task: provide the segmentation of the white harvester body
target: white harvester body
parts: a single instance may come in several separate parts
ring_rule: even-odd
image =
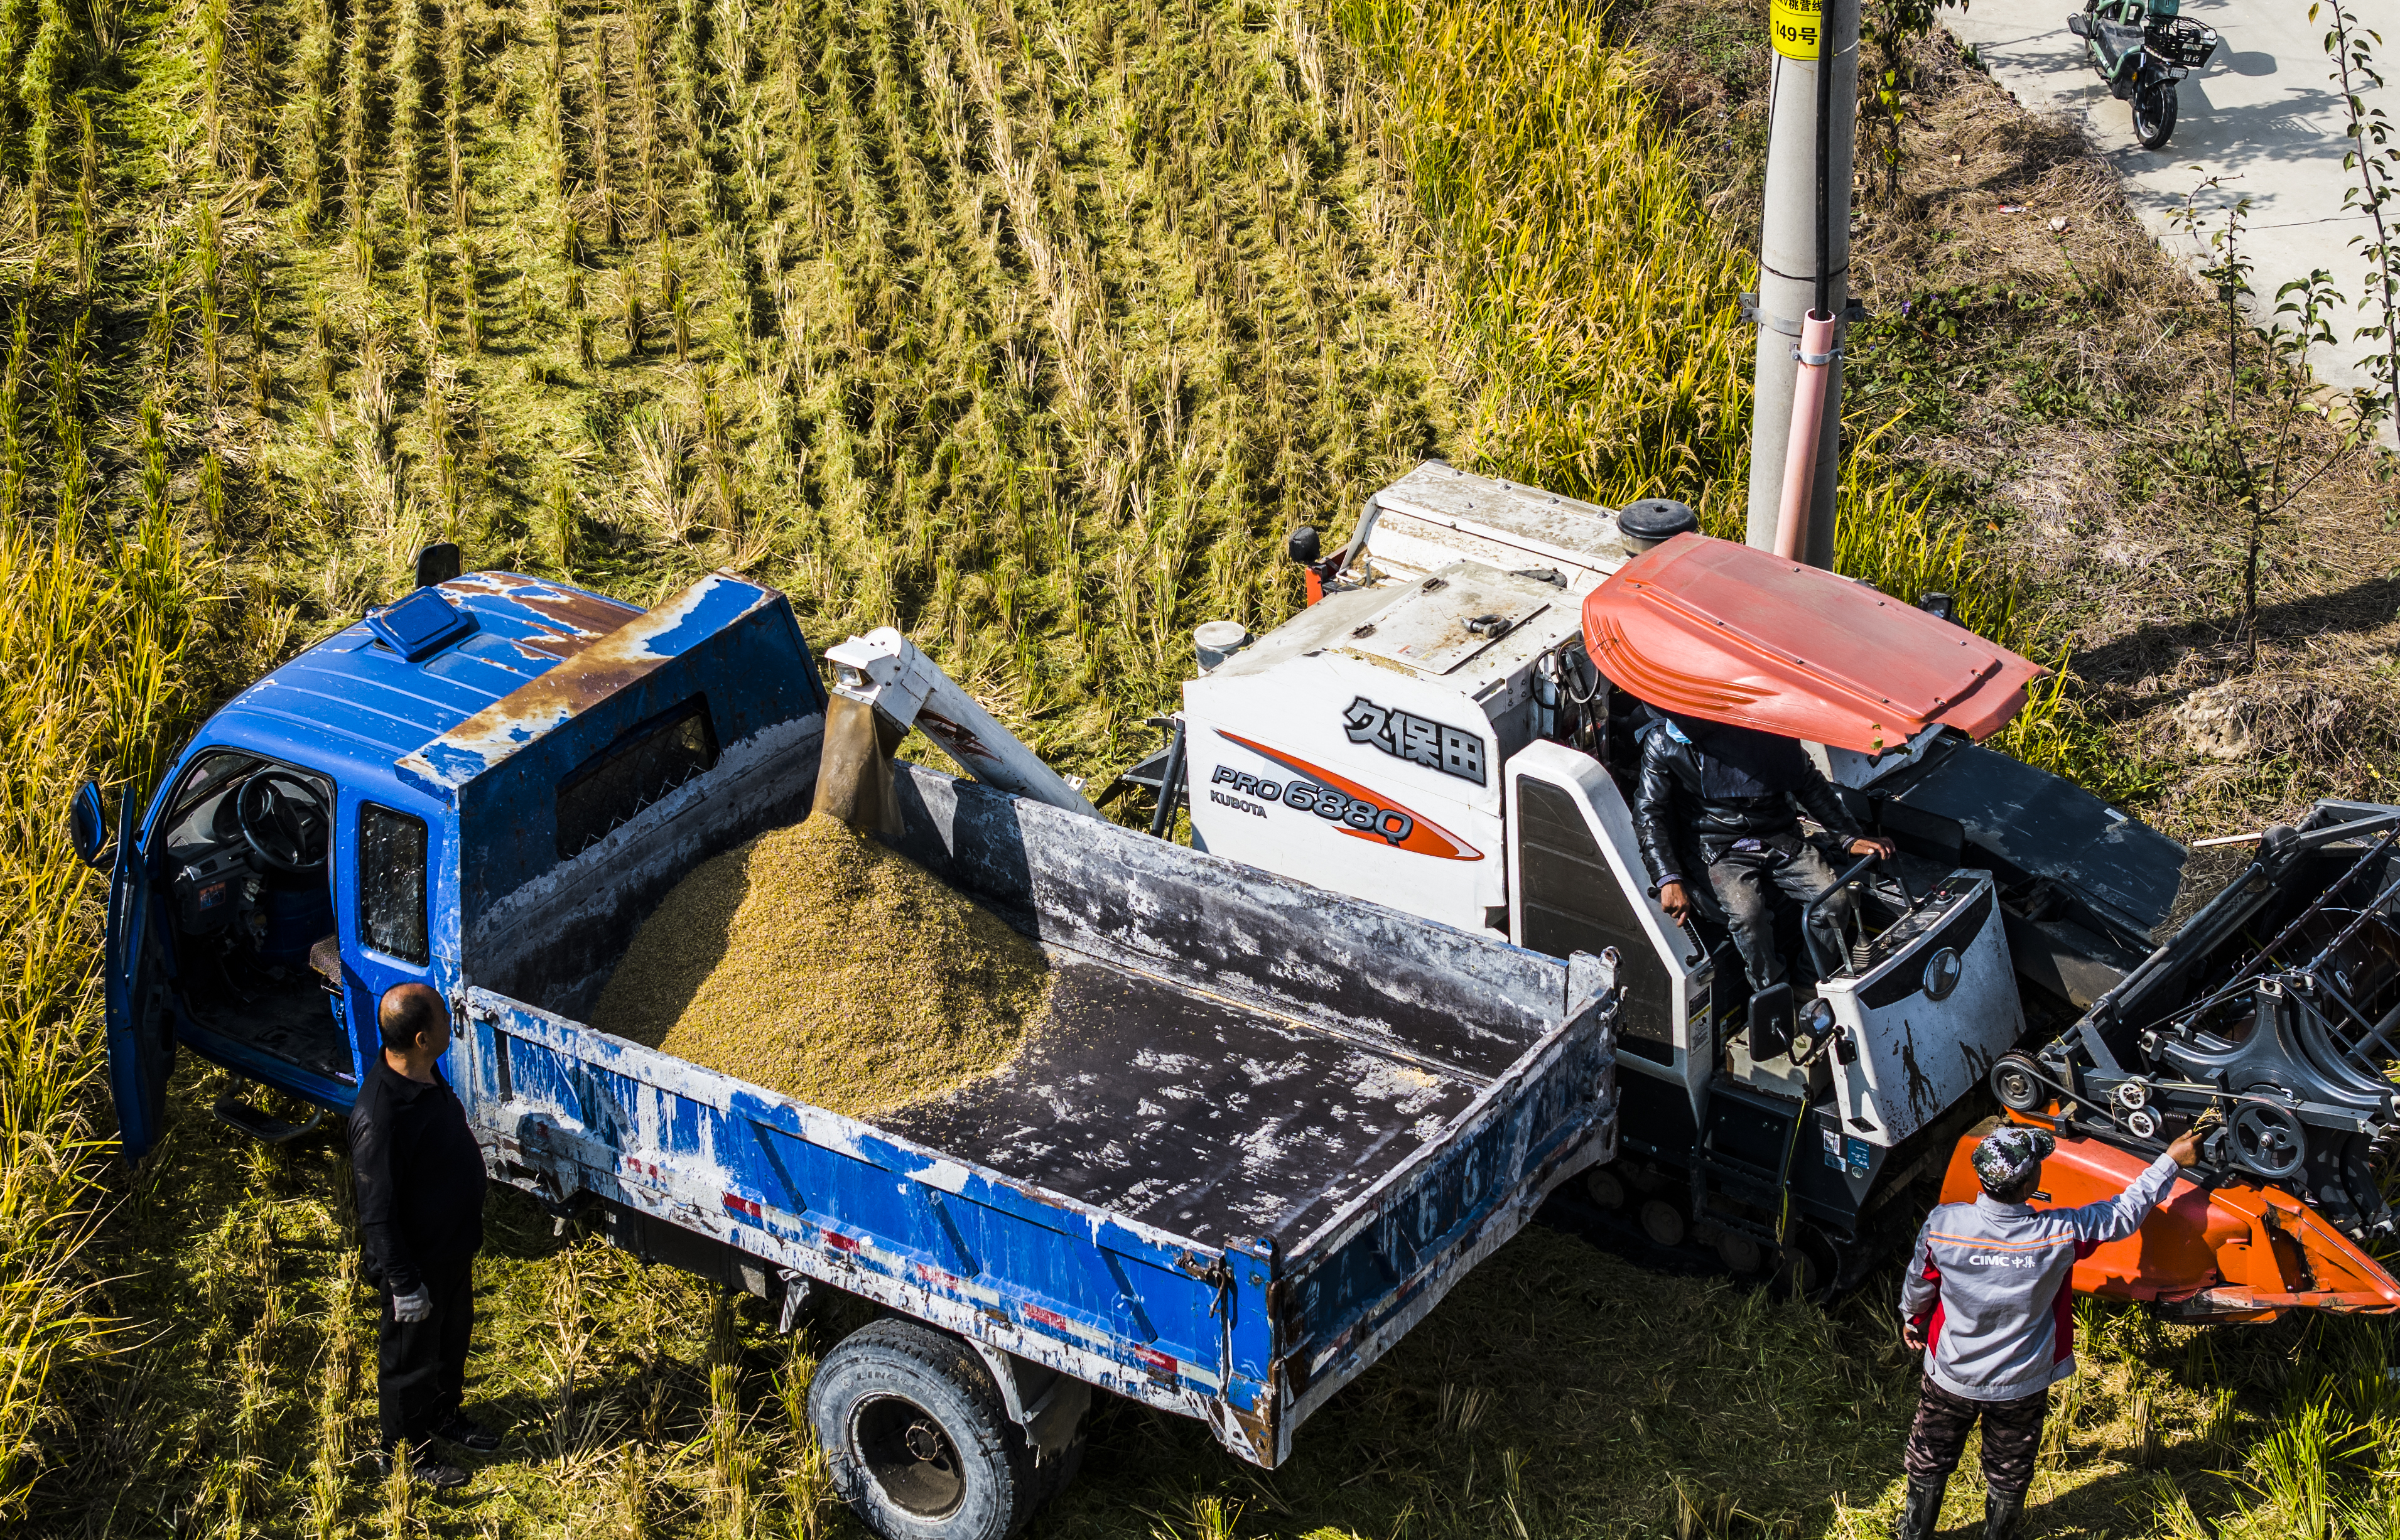
[[[1607,687],[1586,655],[1584,597],[1654,542],[1626,534],[1615,511],[1435,464],[1426,464],[1371,498],[1336,583],[1322,599],[1184,686],[1185,775],[1194,845],[1235,860],[1555,955],[1616,947],[1621,961],[1620,1064],[1685,1090],[1697,1115],[1712,1076],[1823,1108],[1822,1159],[1866,1181],[1869,1148],[1889,1150],[1954,1105],[2023,1031],[2023,1016],[1989,876],[1958,869],[1819,989],[1839,1029],[1838,1048],[1798,1067],[1782,1056],[1754,1063],[1738,1035],[1750,991],[1729,950],[1715,958],[1657,904],[1641,854],[1627,785],[1589,751],[1605,727]]]

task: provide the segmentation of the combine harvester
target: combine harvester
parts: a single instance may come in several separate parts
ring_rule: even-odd
[[[420,586],[255,682],[204,724],[149,798],[127,795],[111,839],[97,788],[79,792],[71,833],[78,855],[111,874],[105,974],[110,1077],[125,1153],[138,1159],[165,1135],[166,1086],[180,1049],[319,1109],[295,1125],[229,1095],[217,1114],[254,1137],[292,1139],[348,1107],[379,1050],[376,1002],[394,984],[421,980],[449,999],[457,1033],[444,1061],[494,1177],[634,1251],[767,1298],[788,1328],[823,1290],[852,1294],[892,1312],[829,1346],[811,1385],[810,1411],[844,1497],[877,1533],[913,1540],[1002,1540],[1074,1473],[1094,1389],[1201,1420],[1239,1458],[1275,1466],[1307,1417],[1380,1356],[1565,1180],[1614,1153],[1614,982],[1605,954],[1552,959],[1117,828],[892,633],[839,646],[833,711],[784,596],[721,573],[648,612],[566,586],[491,571],[460,576],[455,546],[420,561]],[[1042,942],[1056,969],[1049,1023],[1013,1065],[958,1092],[862,1122],[582,1025],[642,920],[702,861],[815,809],[854,819]],[[887,749],[915,722],[987,784],[890,764]]]
[[[2132,1237],[2078,1264],[2079,1289],[2151,1301],[2180,1319],[2264,1319],[2291,1307],[2400,1309],[2400,1287],[2361,1247],[2393,1229],[2369,1159],[2397,1137],[2389,1071],[2400,1049],[2400,808],[2327,802],[2225,870],[2071,784],[1978,744],[2019,712],[2039,668],[1943,618],[1796,560],[1700,535],[1688,507],[1657,501],[1613,511],[1428,463],[1370,499],[1346,549],[1321,561],[1313,531],[1293,539],[1317,602],[1254,643],[1222,623],[1207,628],[1171,745],[1126,779],[1180,789],[1197,846],[1255,866],[1561,957],[1614,947],[1619,958],[1622,1153],[1587,1181],[1604,1207],[1638,1198],[1641,1225],[1659,1244],[1708,1243],[1738,1272],[1780,1268],[1807,1289],[1852,1284],[1922,1212],[1904,1199],[1916,1179],[1941,1174],[1953,1199],[1974,1190],[1966,1154],[1994,1102],[2062,1135],[2044,1180],[2063,1204],[2112,1192],[2202,1114],[2222,1116],[2203,1169]],[[1850,812],[1901,852],[1848,865],[1861,919],[1843,954],[1809,955],[1796,908],[1781,919],[1800,1008],[1785,988],[1753,998],[1705,883],[1689,930],[1670,920],[1650,892],[1630,807],[1644,706],[1786,734],[1812,744]]]
[[[1185,799],[1196,843],[1246,863],[1557,956],[1613,947],[1620,957],[1623,1156],[1586,1183],[1604,1206],[1639,1197],[1641,1224],[1659,1243],[1705,1242],[1738,1271],[1778,1270],[1810,1289],[1854,1282],[1916,1217],[1915,1180],[1939,1173],[1951,1200],[1976,1190],[1965,1152],[1993,1103],[2062,1136],[2044,1179],[2062,1204],[2112,1192],[2196,1119],[2220,1120],[2198,1182],[2181,1182],[2138,1233],[2077,1263],[2078,1289],[2147,1301],[2184,1320],[2264,1320],[2293,1307],[2383,1312],[2400,1308],[2400,1285],[2362,1249],[2393,1229],[2372,1166],[2399,1141],[2391,1073],[2400,1049],[2400,809],[2328,801],[2216,865],[2072,784],[1979,745],[2022,709],[2036,666],[1952,623],[1938,594],[1924,612],[1832,574],[1846,327],[1862,315],[1847,295],[1860,19],[1858,0],[1777,7],[1758,293],[1743,297],[1757,340],[1745,545],[1702,538],[1689,508],[1654,499],[1616,511],[1429,463],[1369,500],[1344,551],[1325,558],[1312,530],[1294,534],[1312,606],[1253,644],[1231,622],[1207,625],[1171,745],[1125,779],[1160,790],[1158,829]],[[1657,907],[1632,834],[1633,738],[1652,707],[1806,741],[1860,823],[1897,844],[1895,862],[1849,866],[1863,923],[1841,956],[1806,956],[1798,914],[1783,916],[1792,973],[1813,998],[1751,998],[1705,882],[1689,932]]]

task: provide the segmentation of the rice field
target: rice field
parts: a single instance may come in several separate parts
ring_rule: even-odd
[[[1145,748],[1201,620],[1271,626],[1300,600],[1280,540],[1299,522],[1342,531],[1367,493],[1429,454],[1607,500],[1676,495],[1722,529],[1739,514],[1750,344],[1731,317],[1748,261],[1599,6],[1453,0],[19,0],[0,17],[0,1528],[40,1536],[834,1536],[859,1533],[833,1506],[798,1409],[833,1321],[782,1338],[756,1308],[496,1201],[470,1396],[510,1437],[462,1497],[430,1499],[371,1476],[373,1339],[336,1143],[243,1144],[205,1116],[223,1077],[187,1069],[166,1145],[136,1172],[110,1165],[95,962],[102,888],[65,851],[65,805],[80,779],[140,789],[212,700],[401,586],[418,544],[456,538],[473,564],[556,575],[640,601],[726,565],[785,589],[813,642],[883,622],[903,626],[1055,762],[1108,772]],[[1567,1236],[1534,1231],[1480,1269],[1397,1354],[1311,1424],[1291,1466],[1263,1474],[1232,1463],[1193,1424],[1120,1406],[1097,1416],[1084,1479],[1034,1533],[1187,1537],[1872,1535],[1894,1509],[1910,1370],[1875,1290],[1830,1314],[1717,1281],[1643,1271]],[[2205,1335],[2087,1305],[2087,1371],[2064,1393],[2034,1511],[2055,1534],[2400,1534],[2385,1333],[2352,1321]],[[2030,647],[2047,634],[1941,485],[1914,477],[1863,420],[1845,488],[1842,565],[1891,592],[1957,591],[1979,627]],[[2063,690],[2016,729],[2018,752],[2121,789],[2141,780]]]

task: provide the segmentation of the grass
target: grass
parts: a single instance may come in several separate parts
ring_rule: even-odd
[[[70,796],[86,778],[119,788],[144,784],[194,703],[186,654],[199,619],[201,573],[173,516],[156,509],[116,534],[83,503],[89,488],[88,437],[98,416],[80,332],[73,329],[46,360],[29,348],[30,318],[20,307],[16,345],[0,381],[0,729],[11,749],[0,765],[0,936],[7,937],[8,966],[0,978],[0,1512],[20,1501],[40,1469],[39,1442],[59,1433],[54,1379],[107,1348],[119,1331],[95,1268],[94,1173],[105,1149],[91,1115],[100,1075],[100,989],[94,972],[103,886],[69,851],[64,834]],[[30,507],[38,487],[56,489],[50,507]]]
[[[372,1339],[334,1144],[241,1145],[203,1115],[223,1077],[186,1067],[168,1142],[138,1173],[102,1165],[96,883],[63,851],[64,802],[80,777],[141,786],[208,701],[399,587],[423,539],[459,538],[473,563],[557,574],[642,600],[725,565],[784,587],[814,642],[883,621],[904,626],[1049,757],[1085,773],[1118,769],[1183,675],[1189,627],[1222,616],[1265,630],[1298,603],[1280,534],[1303,521],[1339,533],[1364,495],[1428,453],[1610,500],[1666,492],[1729,528],[1744,477],[1748,336],[1735,324],[1762,71],[1726,7],[1228,0],[633,0],[87,3],[0,7],[0,1520],[44,1535],[808,1535],[846,1533],[798,1409],[838,1317],[784,1339],[758,1311],[496,1199],[472,1394],[511,1435],[462,1499],[424,1499],[370,1476]],[[1911,1371],[1878,1297],[1823,1312],[1718,1282],[1657,1274],[1540,1230],[1509,1246],[1308,1429],[1286,1470],[1238,1466],[1188,1422],[1113,1404],[1096,1416],[1084,1479],[1036,1529],[1054,1536],[1870,1535],[1892,1512]],[[2087,1370],[2063,1396],[2035,1513],[2055,1533],[2391,1533],[2382,1333],[2352,1321],[2204,1334],[2087,1305]],[[1985,632],[2055,658],[2092,634],[2060,620],[2061,568],[2004,560],[2017,471],[1964,457],[1977,434],[2027,453],[1991,402],[2006,389],[2058,432],[2089,433],[2104,401],[2179,401],[2174,361],[2038,368],[2066,334],[2014,299],[1970,296],[1928,234],[1894,218],[1876,281],[1936,301],[1881,322],[1853,399],[1840,564],[1902,597],[1944,588]],[[2161,796],[2154,746],[2062,676],[2010,745],[2119,796]],[[2063,149],[2019,154],[1996,127],[1957,153],[2016,158],[1991,176],[2082,176]],[[2168,510],[2193,494],[2162,439],[2118,437]],[[2155,282],[2132,256],[2036,247],[2020,255]],[[2216,816],[2270,805],[2291,784],[2254,763]]]
[[[1354,122],[1299,16],[729,4],[532,15],[523,42],[504,13],[462,7],[465,101],[441,106],[459,126],[462,197],[361,170],[342,239],[295,238],[293,216],[250,224],[270,318],[320,301],[313,345],[274,349],[275,392],[247,472],[276,489],[275,601],[333,616],[389,589],[414,545],[433,534],[464,535],[479,560],[562,574],[647,598],[720,564],[771,577],[792,593],[811,637],[896,622],[923,637],[956,673],[994,692],[1043,749],[1085,769],[1125,756],[1128,724],[1172,694],[1191,623],[1228,614],[1263,627],[1289,609],[1298,585],[1268,554],[1281,527],[1346,507],[1436,445],[1440,392],[1414,305],[1382,282],[1383,254],[1346,213],[1361,174]],[[1199,100],[1245,102],[1234,117],[1190,112]],[[396,129],[385,153],[412,163]]]

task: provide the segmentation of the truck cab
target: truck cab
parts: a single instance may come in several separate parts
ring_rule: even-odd
[[[741,729],[812,708],[823,699],[785,602],[748,584],[707,579],[664,616],[558,582],[487,571],[424,584],[315,645],[221,707],[177,756],[146,805],[129,794],[106,850],[96,788],[79,797],[75,838],[81,853],[111,873],[105,975],[110,1074],[126,1153],[139,1158],[161,1137],[166,1083],[182,1048],[318,1109],[297,1125],[227,1096],[216,1113],[259,1138],[286,1138],[350,1106],[378,1050],[377,1001],[389,987],[414,979],[456,996],[464,934],[530,883],[557,883],[578,856],[716,764]],[[745,677],[716,656],[748,623],[789,630],[789,649],[760,649],[768,673]]]

